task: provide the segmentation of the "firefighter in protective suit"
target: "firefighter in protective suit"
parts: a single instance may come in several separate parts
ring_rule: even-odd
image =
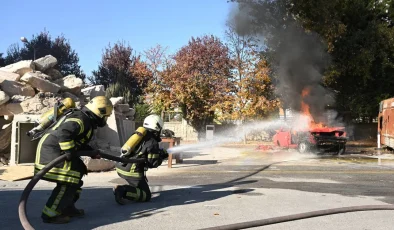
[[[119,176],[127,181],[129,185],[117,185],[113,190],[116,202],[122,205],[126,204],[126,200],[138,202],[148,202],[151,198],[151,193],[146,177],[145,172],[150,168],[156,168],[161,165],[164,159],[168,158],[168,154],[166,150],[159,148],[159,142],[161,142],[160,134],[164,123],[160,116],[156,115],[149,115],[144,119],[143,128],[145,128],[146,132],[134,149],[131,154],[124,157],[131,158],[144,158],[146,163],[132,163],[126,164],[119,162],[116,165],[116,170]]]
[[[49,129],[46,132],[40,140],[37,147],[35,165],[35,173],[42,169],[45,165],[61,155],[69,152],[72,156],[58,165],[45,174],[43,179],[57,184],[49,198],[42,212],[42,218],[45,223],[55,223],[59,224],[69,222],[71,217],[80,217],[84,215],[84,210],[76,208],[74,204],[79,198],[83,183],[82,179],[83,175],[87,174],[87,168],[81,159],[75,155],[76,151],[81,150],[93,150],[88,144],[91,139],[94,129],[105,126],[107,119],[111,114],[113,109],[113,105],[109,99],[103,96],[98,96],[93,99],[81,109],[73,109],[68,111]],[[99,158],[99,154],[97,156],[91,158]]]

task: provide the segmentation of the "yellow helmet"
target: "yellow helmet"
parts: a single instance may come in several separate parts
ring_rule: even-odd
[[[100,118],[104,118],[104,119],[108,117],[112,114],[113,108],[112,102],[106,97],[104,96],[97,96],[90,100],[85,106],[89,110]]]

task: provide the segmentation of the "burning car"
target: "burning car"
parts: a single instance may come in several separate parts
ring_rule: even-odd
[[[292,148],[297,148],[300,153],[312,151],[336,152],[339,155],[345,153],[347,139],[346,132],[344,127],[331,127],[323,123],[316,123],[310,111],[310,107],[303,99],[301,102],[301,114],[300,119],[294,123],[302,126],[300,127],[276,130],[276,133],[273,137],[274,144],[281,147]],[[306,87],[302,92],[302,98],[305,99],[309,94],[310,88]]]
[[[345,129],[344,127],[320,127],[316,128],[312,128],[306,131],[296,131],[292,129],[283,129],[277,130],[275,135],[273,136],[273,140],[274,144],[281,147],[298,149],[299,153],[305,153],[311,151],[335,152],[339,155],[344,153],[346,149],[346,145],[347,139]]]

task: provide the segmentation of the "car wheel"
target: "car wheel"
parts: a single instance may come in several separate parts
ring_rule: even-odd
[[[340,148],[338,152],[337,151],[337,155],[341,155],[345,153],[346,149],[346,146],[344,145],[342,146],[340,146]]]
[[[298,146],[298,151],[301,153],[305,153],[309,151],[309,144],[305,142],[300,142]]]

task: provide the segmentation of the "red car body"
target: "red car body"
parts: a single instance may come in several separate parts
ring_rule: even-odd
[[[341,155],[345,151],[345,147],[347,140],[345,129],[344,127],[324,127],[320,128],[313,128],[307,131],[295,131],[290,129],[286,130],[284,129],[276,130],[276,133],[273,137],[273,143],[278,146],[286,148],[291,148],[298,149],[301,153],[306,152],[310,150],[317,150],[327,152],[336,152]]]

